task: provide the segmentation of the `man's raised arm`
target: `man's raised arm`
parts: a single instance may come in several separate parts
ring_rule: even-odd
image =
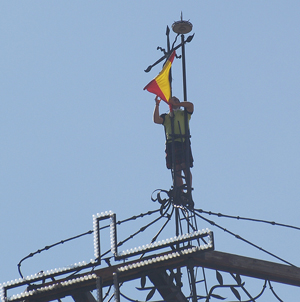
[[[157,98],[159,97],[157,96],[156,95],[155,100],[156,103],[153,115],[153,119],[154,123],[159,124],[163,124],[163,119],[164,118],[160,117],[159,110],[159,106],[161,99]]]
[[[194,110],[194,106],[193,103],[189,102],[185,101],[187,102],[180,102],[180,106],[185,108],[187,111],[187,112],[192,114]]]

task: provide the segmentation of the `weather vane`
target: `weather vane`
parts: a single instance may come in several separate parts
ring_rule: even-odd
[[[190,36],[185,40],[184,39],[184,35],[182,38],[181,43],[175,46],[177,39],[180,34],[183,35],[188,33],[192,31],[193,25],[188,21],[186,21],[182,19],[182,12],[181,15],[181,20],[177,21],[172,24],[172,30],[177,34],[171,48],[170,47],[170,29],[168,25],[166,30],[167,42],[167,50],[158,46],[156,50],[160,50],[164,52],[164,56],[163,56],[154,63],[153,64],[148,66],[145,70],[145,72],[149,72],[152,68],[161,62],[169,57],[172,52],[178,49],[183,46],[184,46],[185,43],[191,42],[194,36],[194,34]],[[183,56],[183,60],[185,59]],[[181,56],[177,57],[180,58]]]

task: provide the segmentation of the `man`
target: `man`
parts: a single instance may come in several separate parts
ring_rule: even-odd
[[[169,112],[168,114],[164,114],[160,115],[159,110],[159,106],[161,99],[156,95],[155,101],[156,103],[153,115],[153,119],[154,123],[164,125],[165,130],[166,134],[166,165],[168,169],[172,169],[172,134],[171,117],[175,116],[174,117],[174,135],[175,133],[174,142],[175,166],[175,171],[176,187],[184,186],[183,185],[182,171],[186,177],[186,152],[190,152],[189,156],[190,160],[189,166],[193,168],[193,159],[191,151],[190,142],[187,150],[186,143],[186,139],[190,139],[183,136],[186,134],[185,128],[184,115],[184,110],[179,109],[182,107],[187,111],[188,123],[194,110],[194,105],[190,102],[180,102],[178,98],[174,96],[170,98],[169,103],[172,106],[173,112]],[[192,187],[192,175],[190,172],[190,184]]]

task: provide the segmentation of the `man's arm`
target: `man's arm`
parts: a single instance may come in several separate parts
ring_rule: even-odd
[[[176,97],[175,99],[171,98],[170,97],[169,103],[176,108],[177,107],[184,107],[187,111],[188,113],[192,114],[194,110],[194,106],[193,103],[185,101],[186,102],[179,102],[179,101]]]
[[[164,121],[162,117],[160,116],[159,111],[159,106],[161,99],[158,98],[158,96],[156,96],[155,101],[156,103],[153,115],[153,119],[154,123],[159,124],[163,124],[163,120]]]
[[[194,106],[193,103],[189,102],[185,101],[187,102],[180,102],[180,106],[185,108],[187,111],[187,112],[192,114],[194,110]]]

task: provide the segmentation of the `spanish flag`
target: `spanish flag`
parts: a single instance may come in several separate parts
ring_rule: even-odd
[[[144,90],[148,90],[150,92],[155,94],[161,98],[163,100],[168,103],[169,100],[171,96],[171,87],[169,78],[170,70],[173,61],[176,54],[174,50],[172,53],[163,67],[163,68],[156,78],[155,78],[148,84],[144,87]]]

